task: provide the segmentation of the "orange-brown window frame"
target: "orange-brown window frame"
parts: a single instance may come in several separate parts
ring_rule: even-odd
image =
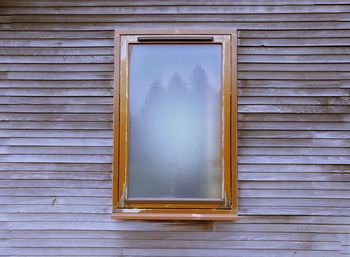
[[[112,218],[121,219],[147,219],[170,220],[237,220],[237,215],[237,132],[237,82],[236,59],[237,39],[236,30],[180,29],[159,29],[155,30],[143,29],[115,30],[115,46],[114,96],[114,144],[113,175]],[[222,200],[190,199],[183,200],[175,199],[127,199],[128,177],[128,125],[129,121],[128,102],[130,44],[168,44],[167,39],[160,43],[151,38],[166,39],[172,38],[171,44],[209,44],[201,41],[205,37],[212,37],[210,44],[222,44],[222,118],[222,137],[223,185],[224,191]],[[138,37],[146,38],[146,42],[139,42]]]

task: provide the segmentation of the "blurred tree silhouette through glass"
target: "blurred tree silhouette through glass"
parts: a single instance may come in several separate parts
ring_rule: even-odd
[[[221,46],[213,44],[209,45],[201,44],[194,45],[190,44],[145,45],[132,45],[130,59],[129,112],[130,118],[129,137],[129,179],[128,198],[211,198],[222,199],[221,124]]]

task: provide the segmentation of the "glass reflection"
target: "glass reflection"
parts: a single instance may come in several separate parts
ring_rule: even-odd
[[[131,49],[130,62],[129,109],[129,179],[128,198],[221,198],[222,189],[221,162],[221,45],[173,45],[133,45]]]

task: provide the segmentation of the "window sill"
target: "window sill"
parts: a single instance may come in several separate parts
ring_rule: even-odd
[[[236,213],[234,213],[231,211],[207,211],[207,213],[197,212],[194,211],[190,213],[186,212],[179,212],[179,211],[171,213],[157,212],[156,211],[150,212],[139,210],[141,211],[135,211],[132,209],[130,210],[124,210],[112,213],[112,219],[127,220],[187,220],[220,221],[238,221],[239,219]]]

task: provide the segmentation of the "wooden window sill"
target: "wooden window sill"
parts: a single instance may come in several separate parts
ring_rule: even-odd
[[[216,213],[158,213],[140,212],[134,213],[136,212],[130,212],[125,211],[112,214],[112,219],[129,220],[197,220],[210,221],[208,220],[217,221],[238,221],[238,217],[237,214],[228,212]]]

